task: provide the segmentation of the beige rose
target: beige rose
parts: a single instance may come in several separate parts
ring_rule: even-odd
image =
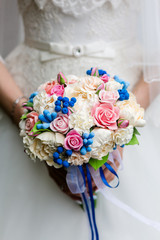
[[[103,82],[100,78],[92,76],[89,76],[81,78],[76,83],[68,86],[67,87],[65,90],[65,94],[70,98],[72,97],[76,97],[76,98],[80,96],[84,99],[93,99],[96,91],[99,85],[103,83]],[[74,92],[73,90],[74,88]]]
[[[119,117],[124,119],[129,120],[129,124],[134,126],[137,127],[143,127],[145,125],[144,114],[144,109],[140,107],[140,106],[136,101],[132,94],[130,99],[129,97],[129,100],[119,101],[115,104],[119,107],[120,111]]]

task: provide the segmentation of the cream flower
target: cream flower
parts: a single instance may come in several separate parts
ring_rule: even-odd
[[[33,146],[31,145],[35,142],[34,141],[33,137],[31,137],[27,135],[24,137],[23,138],[23,142],[25,150],[25,151],[30,158],[35,161],[36,159],[36,154],[30,150],[30,146]]]
[[[96,128],[92,131],[95,135],[93,139],[93,143],[91,147],[92,149],[91,153],[91,157],[100,160],[102,160],[102,157],[107,155],[107,154],[113,150],[114,143],[113,140],[113,131],[107,130],[109,129]]]
[[[57,99],[57,96],[55,94],[51,96],[47,96],[49,95],[44,91],[40,92],[39,91],[38,95],[35,96],[33,100],[33,107],[35,111],[39,114],[43,114],[43,111],[46,109],[50,111],[51,112],[53,112],[55,107],[54,103]]]
[[[81,134],[83,133],[81,132],[89,132],[90,129],[93,125],[94,127],[94,119],[91,114],[92,104],[93,104],[92,101],[85,100],[81,98],[78,98],[74,108],[74,112],[69,116],[70,121],[69,122],[69,127],[72,128],[73,128]],[[96,98],[97,96],[97,100],[98,102],[98,97],[95,93]]]
[[[68,75],[66,76],[67,80],[67,84],[72,84],[78,81],[79,79],[77,76],[73,75]]]
[[[62,146],[64,142],[65,137],[62,134],[58,133],[49,132],[45,132],[43,133],[42,133],[35,138],[34,139],[28,136],[24,137],[23,140],[24,145],[26,149],[26,153],[33,159],[39,158],[40,161],[46,161],[48,165],[53,166],[57,168],[61,167],[53,161],[53,154],[56,150],[58,145],[59,146]]]
[[[81,154],[77,152],[73,152],[73,154],[68,158],[68,162],[72,164],[70,165],[81,165],[85,163],[88,163],[91,156],[91,153],[89,152],[85,155],[81,155]]]
[[[105,85],[105,89],[109,91],[114,91],[115,90],[122,89],[122,84],[121,84],[113,79],[111,77],[109,80]]]
[[[93,99],[96,91],[99,85],[103,83],[103,82],[100,78],[92,76],[88,76],[86,77],[80,78],[79,81],[74,84],[67,86],[67,88],[65,90],[66,96],[70,98],[72,97],[76,97],[76,98],[80,96],[84,99]]]
[[[114,136],[114,140],[116,144],[121,146],[122,145],[129,143],[129,142],[132,138],[133,134],[133,126],[129,126],[125,128],[119,128],[119,129],[115,131]]]
[[[25,120],[21,120],[19,123],[20,133],[21,138],[22,137],[26,136],[25,125],[26,120],[25,122]]]
[[[134,126],[137,127],[143,127],[145,124],[145,120],[143,119],[144,115],[144,109],[140,107],[140,106],[135,100],[133,96],[131,96],[131,99],[122,101],[119,101],[115,104],[119,107],[120,111],[120,118],[122,118],[128,120],[129,120],[129,124]]]

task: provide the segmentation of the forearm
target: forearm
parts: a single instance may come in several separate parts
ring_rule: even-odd
[[[23,96],[23,94],[19,87],[17,86],[12,77],[7,70],[5,66],[1,61],[0,64],[0,104],[3,109],[11,116],[11,114],[13,106],[13,102],[18,98],[21,96]],[[23,111],[21,107],[22,102],[26,99],[21,99],[17,105],[16,106],[14,114],[14,120],[17,125],[18,123],[20,116],[23,112]]]
[[[145,109],[149,106],[150,101],[149,96],[149,84],[145,82],[144,83],[143,75],[141,78],[135,86],[133,90],[133,92],[135,95],[138,103]]]

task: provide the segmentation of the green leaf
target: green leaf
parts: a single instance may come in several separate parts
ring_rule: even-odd
[[[27,115],[28,113],[24,114],[23,114],[20,119],[22,120],[27,118]]]
[[[99,93],[101,90],[100,88],[95,94],[99,95]]]
[[[139,145],[139,142],[136,136],[137,135],[133,133],[132,139],[131,139],[129,143],[128,143],[124,145],[137,145],[135,144]]]
[[[30,132],[29,134],[33,133],[33,135],[36,134],[40,134],[42,132],[47,132],[45,131],[49,132],[52,130],[46,129],[37,129],[37,124],[41,124],[43,122],[39,121],[37,122],[36,123],[33,128]]]
[[[134,134],[136,135],[140,135],[139,131],[134,127]]]
[[[61,85],[65,84],[65,80],[61,77],[60,79],[60,83]]]
[[[100,167],[104,165],[105,162],[107,162],[109,154],[105,155],[107,156],[102,157],[102,160],[94,159],[95,158],[90,158],[89,163],[95,170],[99,169]]]
[[[25,106],[32,107],[33,107],[33,103],[31,102],[27,102]]]

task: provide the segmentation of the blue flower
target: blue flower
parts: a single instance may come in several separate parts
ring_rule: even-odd
[[[91,145],[93,143],[93,139],[95,135],[92,131],[91,133],[83,133],[82,137],[83,139],[83,145],[80,151],[81,154],[84,155],[88,152],[90,152],[92,150],[91,147],[88,146]]]
[[[110,75],[106,73],[108,72],[104,71],[106,70],[98,69],[99,76],[101,76],[105,74],[107,74],[108,76]],[[93,67],[92,69],[91,67],[91,69],[86,71],[87,76],[88,75],[91,75]]]
[[[38,118],[43,122],[45,122],[41,124],[37,124],[37,129],[45,129],[49,128],[51,122],[57,117],[57,113],[56,112],[50,113],[48,110],[44,110],[42,115],[41,113]]]
[[[129,94],[127,90],[125,89],[119,89],[118,92],[120,97],[119,98],[120,101],[127,100],[129,99]]]
[[[33,103],[33,99],[38,93],[39,92],[35,92],[31,94],[29,98],[29,102]]]

